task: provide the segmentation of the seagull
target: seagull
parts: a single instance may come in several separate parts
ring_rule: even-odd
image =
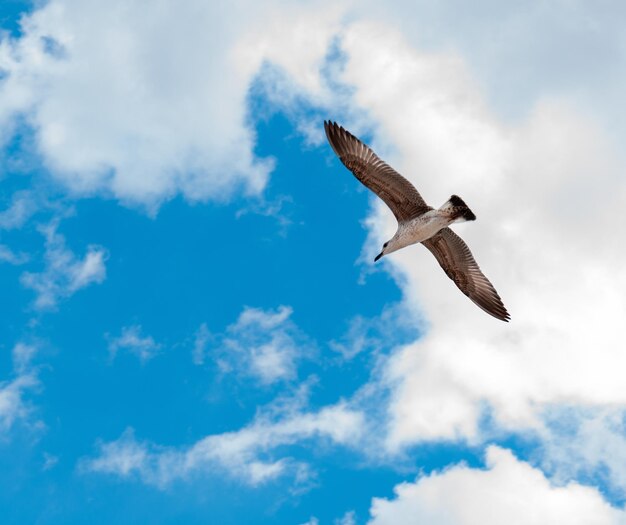
[[[421,243],[433,254],[449,278],[453,280],[457,287],[480,308],[497,319],[507,322],[511,319],[500,297],[491,283],[481,271],[466,243],[447,226],[452,223],[476,220],[476,216],[459,196],[453,195],[438,210],[428,206],[414,186],[375,154],[372,149],[335,122],[324,121],[325,132],[330,145],[341,161],[355,176],[359,181],[381,198],[394,214],[398,222],[398,227],[394,236],[384,244],[380,253],[375,257],[375,262],[387,255],[412,244]]]

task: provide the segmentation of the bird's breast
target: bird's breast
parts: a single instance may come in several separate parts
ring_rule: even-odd
[[[411,220],[405,223],[400,227],[399,236],[405,245],[413,244],[425,241],[450,224],[450,218],[441,213],[437,210],[430,210],[422,215]]]

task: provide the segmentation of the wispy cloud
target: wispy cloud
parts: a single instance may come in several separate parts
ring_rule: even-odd
[[[385,307],[380,315],[371,318],[367,318],[360,315],[355,316],[349,321],[347,330],[340,339],[331,341],[329,345],[331,349],[341,354],[344,359],[349,360],[364,352],[377,354],[384,350],[388,351],[403,343],[413,341],[420,333],[411,312],[407,310],[403,304],[399,304]]]
[[[626,495],[626,410],[622,407],[570,407],[556,406],[546,411],[546,426],[540,433],[542,444],[538,456],[545,471],[550,473],[554,480],[559,483],[564,483],[571,479],[594,479],[600,482],[605,490],[615,495],[617,500],[623,500]]]
[[[47,225],[40,227],[40,231],[45,237],[45,252],[44,256],[45,268],[41,273],[24,272],[21,277],[21,283],[26,287],[34,290],[37,295],[34,306],[38,310],[54,309],[60,300],[69,297],[79,290],[91,284],[103,282],[106,276],[105,260],[108,254],[104,248],[92,245],[88,247],[85,256],[81,259],[65,246],[65,237],[57,232],[58,222],[54,221]]]
[[[292,224],[289,211],[285,209],[287,204],[292,204],[292,199],[290,196],[282,195],[272,201],[268,201],[262,196],[247,203],[246,207],[237,211],[236,217],[239,218],[248,214],[254,214],[275,219],[279,226],[279,235],[286,236],[288,229]]]
[[[3,244],[0,244],[0,262],[5,262],[10,264],[17,265],[25,264],[29,259],[28,255],[24,253],[16,253],[7,246]]]
[[[33,410],[25,399],[27,393],[37,389],[40,384],[35,370],[31,365],[32,360],[38,350],[35,346],[20,342],[13,347],[13,378],[0,382],[0,433],[5,434],[12,428],[17,421],[26,420]]]
[[[59,457],[53,455],[46,452],[44,452],[43,457],[43,464],[42,469],[43,471],[47,471],[52,469],[57,465],[59,461]]]
[[[335,520],[335,525],[356,525],[356,515],[355,511],[348,511],[339,519]]]
[[[158,343],[150,336],[142,336],[142,327],[138,324],[122,328],[121,335],[115,338],[109,338],[108,348],[111,356],[114,359],[120,350],[125,350],[137,356],[144,363],[156,356],[160,352],[162,345]]]
[[[166,448],[137,440],[132,429],[127,429],[117,441],[99,444],[97,457],[81,461],[80,468],[85,471],[113,474],[123,477],[136,476],[146,483],[164,487],[176,479],[187,478],[195,473],[211,474],[218,467],[242,482],[254,486],[288,474],[292,476],[296,485],[308,484],[313,474],[308,465],[284,455],[280,456],[277,449],[310,439],[325,440],[350,447],[361,437],[363,430],[363,414],[350,410],[343,402],[314,412],[295,411],[277,416],[271,411],[267,413],[261,412],[251,424],[237,431],[207,436],[187,449]]]
[[[25,190],[16,192],[12,197],[11,203],[8,208],[0,212],[0,229],[14,229],[22,227],[25,223],[37,210],[38,206],[36,200],[31,191]]]
[[[193,363],[199,365],[204,363],[208,354],[212,357],[221,371],[226,374],[234,373],[242,377],[252,377],[265,386],[281,381],[291,380],[297,378],[297,366],[299,361],[311,357],[315,351],[315,344],[291,321],[292,309],[287,306],[281,306],[275,310],[246,307],[234,323],[228,326],[223,333],[211,333],[206,323],[202,323],[194,335],[192,354]]]
[[[29,368],[32,361],[37,352],[37,348],[35,345],[18,342],[14,347],[12,353],[14,369],[19,373],[24,373]]]
[[[281,381],[292,380],[297,377],[297,362],[313,354],[315,346],[298,327],[291,321],[292,309],[286,306],[282,306],[275,310],[266,310],[254,308],[245,308],[235,323],[229,326],[222,336],[218,350],[218,364],[224,372],[233,371],[241,375],[251,376],[266,386]]]
[[[214,339],[211,335],[206,323],[202,323],[194,335],[194,339],[192,353],[192,362],[196,365],[201,365],[204,363],[207,352],[209,351],[208,346],[210,342]]]
[[[24,374],[7,381],[0,382],[0,429],[4,433],[8,431],[17,420],[24,419],[30,414],[30,408],[24,400],[24,393],[29,391],[37,387],[39,383],[36,377],[30,374]]]

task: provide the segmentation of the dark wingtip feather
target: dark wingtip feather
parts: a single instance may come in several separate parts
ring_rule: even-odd
[[[460,206],[467,207],[466,203],[457,195],[452,195],[449,200],[450,203],[454,206]]]
[[[476,216],[470,209],[464,201],[457,195],[452,195],[447,202],[455,208],[455,218],[461,218],[467,221],[472,221],[476,220]]]
[[[501,320],[508,323],[509,322],[511,318],[509,313],[506,309],[499,296],[497,296],[499,301],[499,303],[498,307],[494,311],[490,312],[489,313],[500,320]]]
[[[339,153],[336,134],[338,130],[338,128],[341,129],[335,122],[329,121],[324,120],[324,127],[326,136],[328,141],[336,155],[341,156],[340,151]]]
[[[476,220],[476,217],[474,213],[468,208],[464,211],[463,216],[463,218],[467,221],[472,221]]]

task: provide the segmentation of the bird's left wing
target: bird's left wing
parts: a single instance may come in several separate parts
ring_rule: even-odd
[[[483,310],[498,319],[508,322],[510,317],[500,297],[491,283],[482,272],[465,242],[449,228],[445,228],[429,239],[422,242],[433,254],[450,279],[454,281],[458,288]]]
[[[342,127],[335,123],[324,121],[326,135],[331,146],[344,165],[354,174],[357,179],[381,198],[392,211],[399,222],[405,221],[420,215],[431,209],[425,202],[414,186],[407,180],[377,156],[372,149]]]

